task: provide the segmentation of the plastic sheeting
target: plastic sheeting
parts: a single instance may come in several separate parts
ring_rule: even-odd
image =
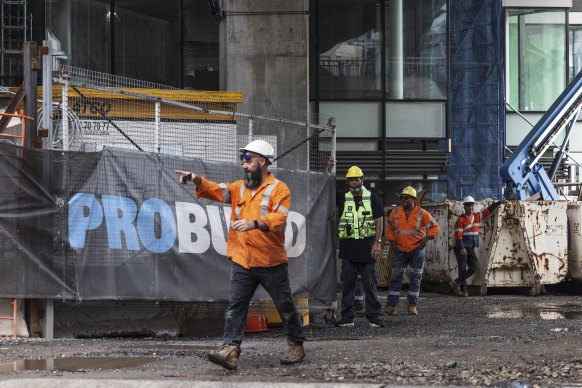
[[[230,263],[225,256],[227,228],[231,208],[227,205],[194,198],[193,185],[179,185],[175,169],[194,171],[218,182],[234,181],[244,176],[240,165],[107,148],[97,153],[83,153],[24,149],[0,143],[0,246],[1,250],[0,293],[1,297],[71,299],[127,299],[193,301],[227,301]],[[274,175],[290,187],[292,198],[286,233],[291,285],[295,295],[309,296],[309,300],[323,302],[336,300],[334,230],[334,177],[319,173],[273,169]]]

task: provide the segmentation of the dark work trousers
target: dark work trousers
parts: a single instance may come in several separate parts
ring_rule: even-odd
[[[461,256],[460,249],[456,248],[454,250],[456,257],[458,265],[458,272],[459,276],[456,280],[461,284],[461,290],[466,290],[466,280],[474,274],[478,269],[478,261],[476,253],[474,248],[465,247],[467,254],[466,256]]]
[[[376,262],[357,262],[346,260],[342,260],[341,278],[342,282],[342,297],[341,318],[348,321],[353,321],[355,316],[354,303],[354,296],[357,277],[360,273],[364,290],[365,298],[366,317],[370,320],[378,319],[380,314],[381,306],[377,295],[375,273],[374,268]]]
[[[231,264],[230,281],[229,304],[225,314],[224,344],[241,344],[244,333],[249,305],[254,294],[259,284],[263,286],[272,299],[277,310],[282,319],[284,331],[289,340],[298,343],[303,343],[305,338],[302,321],[294,304],[288,276],[288,268],[287,263],[272,267],[258,267],[247,269],[235,263]]]
[[[360,275],[358,275],[356,282],[355,290],[354,295],[354,306],[356,310],[364,309],[364,289],[362,280]],[[373,267],[374,271],[374,276],[375,286],[377,290],[378,271],[376,263],[375,262]]]

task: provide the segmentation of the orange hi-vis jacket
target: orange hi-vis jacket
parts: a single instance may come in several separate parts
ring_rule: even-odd
[[[282,264],[288,261],[287,253],[284,246],[286,221],[291,201],[291,196],[288,186],[283,182],[276,179],[270,172],[267,178],[253,194],[251,189],[246,187],[243,180],[239,180],[232,183],[216,183],[203,178],[196,190],[196,196],[231,204],[230,224],[227,243],[227,255],[229,259],[247,269],[255,267],[270,267]],[[265,232],[258,229],[239,232],[232,228],[232,222],[241,219],[262,221],[269,227],[269,231]]]
[[[411,212],[409,218],[407,219],[403,208],[399,207],[393,210],[389,217],[386,232],[386,239],[389,241],[395,241],[398,249],[403,252],[411,252],[419,248],[420,243],[423,238],[427,236],[433,239],[436,237],[440,230],[439,226],[431,215],[416,203],[414,208]]]
[[[455,224],[455,233],[456,247],[459,248],[465,247],[470,248],[479,247],[479,234],[482,221],[490,216],[490,208],[486,208],[481,211],[474,213],[469,216],[465,214],[459,216]]]

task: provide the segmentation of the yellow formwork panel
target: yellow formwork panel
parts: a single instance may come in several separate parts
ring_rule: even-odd
[[[243,98],[243,92],[212,91],[152,89],[136,88],[115,88],[116,90],[194,105],[202,109],[229,112],[233,115],[212,114],[168,104],[162,104],[160,114],[160,120],[196,120],[219,121],[235,121],[234,114],[237,110],[237,104],[241,103]],[[155,119],[155,102],[142,99],[133,96],[79,87],[74,88],[68,87],[68,93],[69,107],[74,110],[79,118],[139,119],[151,120]],[[55,102],[62,101],[62,87],[57,85],[52,87],[52,97]],[[37,87],[37,95],[42,97],[42,87]],[[10,88],[13,92],[18,88]],[[42,105],[39,100],[38,108]]]
[[[257,309],[263,313],[267,319],[267,323],[269,327],[278,327],[282,326],[282,322],[281,318],[276,309],[272,301],[264,301],[259,303]],[[309,306],[307,298],[294,298],[294,302],[299,314],[302,316],[304,326],[309,325]]]

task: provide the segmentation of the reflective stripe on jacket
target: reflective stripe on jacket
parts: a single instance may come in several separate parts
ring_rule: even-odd
[[[416,204],[414,208],[411,212],[409,218],[407,219],[403,208],[399,207],[392,211],[389,217],[386,232],[386,238],[390,241],[395,241],[398,249],[403,252],[411,252],[419,248],[421,240],[426,236],[434,239],[440,231],[440,227],[429,213]]]
[[[371,198],[371,192],[363,188],[362,195],[362,204],[358,207],[357,207],[352,193],[348,191],[345,195],[344,209],[340,218],[338,229],[338,237],[344,239],[363,239],[369,237],[375,237],[375,222],[373,218]]]
[[[288,262],[287,253],[284,246],[286,221],[291,202],[291,196],[288,186],[283,182],[276,179],[270,172],[268,177],[255,192],[253,196],[251,189],[246,187],[243,180],[239,180],[232,183],[216,183],[203,178],[200,184],[196,189],[196,196],[231,204],[230,223],[227,244],[227,255],[230,260],[248,269],[254,267],[269,267]],[[254,220],[260,220],[269,227],[269,231],[265,232],[257,229],[241,232],[232,229],[232,222],[239,219]]]
[[[479,247],[479,238],[480,228],[483,220],[490,216],[490,210],[487,208],[472,214],[473,219],[465,214],[459,216],[455,224],[455,234],[456,246],[457,248],[466,247],[470,248]]]

